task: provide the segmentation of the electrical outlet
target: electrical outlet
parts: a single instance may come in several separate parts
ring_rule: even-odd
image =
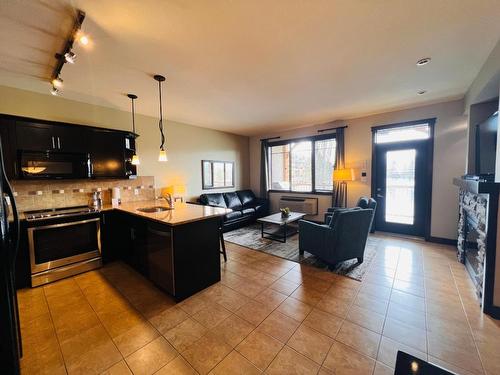
[[[139,189],[135,188],[134,191],[134,195],[139,195]]]

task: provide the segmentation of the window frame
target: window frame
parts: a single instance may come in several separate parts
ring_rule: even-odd
[[[272,156],[271,147],[277,146],[290,145],[294,143],[305,141],[312,141],[311,154],[311,176],[312,190],[307,192],[301,191],[296,191],[291,189],[292,183],[292,171],[291,167],[292,161],[291,152],[290,150],[289,165],[289,183],[290,189],[268,189],[268,193],[284,193],[303,194],[326,195],[331,195],[334,190],[316,190],[316,161],[315,159],[316,141],[331,139],[336,139],[336,133],[328,133],[317,135],[283,140],[271,142],[268,143],[268,157],[269,159],[268,164],[270,181],[272,184]],[[336,164],[336,158],[335,160],[334,169]]]
[[[202,160],[201,163],[202,185],[202,190],[211,190],[218,189],[235,188],[235,161],[209,160]],[[214,163],[222,163],[224,166],[224,186],[214,186]],[[231,175],[232,185],[225,185],[226,179],[226,164],[231,164],[232,168]],[[207,185],[207,183],[205,180],[205,173],[204,167],[205,163],[209,163],[210,165],[211,185]]]

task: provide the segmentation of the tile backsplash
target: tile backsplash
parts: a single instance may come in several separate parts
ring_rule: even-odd
[[[100,190],[102,193],[103,203],[107,204],[111,203],[111,189],[115,187],[119,187],[121,191],[121,198],[122,202],[138,201],[143,200],[154,199],[155,195],[154,182],[154,177],[149,177],[143,176],[136,179],[118,179],[78,180],[45,180],[41,181],[25,180],[17,180],[11,181],[19,211],[25,211],[42,209],[85,205],[90,204],[92,193]]]

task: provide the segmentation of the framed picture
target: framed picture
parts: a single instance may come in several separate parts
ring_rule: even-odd
[[[202,160],[202,190],[210,189],[229,188],[234,187],[234,162],[226,161]]]

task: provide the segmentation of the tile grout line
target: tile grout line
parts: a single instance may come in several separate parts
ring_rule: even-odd
[[[68,371],[66,361],[62,352],[62,349],[60,341],[59,336],[55,327],[54,321],[53,320],[52,311],[45,292],[45,287],[41,286],[43,293],[45,302],[46,302],[53,329],[56,336],[59,351],[61,356],[63,360],[64,367],[66,372],[68,375]]]
[[[88,304],[89,305],[96,316],[99,322],[103,328],[116,349],[117,351],[120,355],[122,359],[121,360],[114,363],[105,370],[105,371],[109,369],[118,363],[123,360],[125,363],[127,367],[132,373],[132,371],[129,367],[127,362],[126,362],[125,358],[117,346],[106,327],[103,323],[98,314],[88,299],[86,295],[75,277],[73,277],[75,284],[77,285]],[[101,274],[100,270],[98,272]]]
[[[458,287],[455,276],[451,267],[452,266],[449,266],[451,274],[452,274],[454,284],[459,296],[463,312],[464,312],[466,318],[469,331],[473,339],[474,345],[476,349],[477,354],[479,358],[483,372],[483,374],[487,374],[483,361],[483,359],[479,350],[479,348],[476,341],[476,338],[472,329],[467,311],[465,310],[465,306],[463,300],[462,295],[459,288]]]
[[[159,337],[164,338],[176,351],[178,355],[159,369],[157,372],[174,360],[179,356],[183,356],[181,354],[159,330],[145,317],[141,311],[139,311],[126,295],[123,293],[121,289],[113,284],[111,280],[108,279],[105,274],[98,270],[99,274],[100,274],[112,285],[115,290],[117,290],[136,312],[139,315],[155,330],[158,336],[154,338],[150,341],[146,343],[129,354],[127,357],[132,355],[142,349],[149,344],[155,340]],[[99,315],[95,311],[93,307],[87,299],[89,304],[97,316],[102,325],[110,337],[114,345],[117,349],[126,365],[129,370],[133,373],[132,368],[131,370],[126,359],[116,345],[113,339],[99,317]],[[82,289],[82,294],[86,297]],[[109,370],[113,365],[108,368]],[[77,283],[80,289],[81,289],[78,283]],[[183,357],[184,361],[186,359]]]

